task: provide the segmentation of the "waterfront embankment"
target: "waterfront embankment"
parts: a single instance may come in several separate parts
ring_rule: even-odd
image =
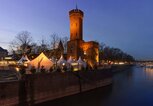
[[[113,84],[110,86],[103,87],[79,94],[66,97],[59,99],[54,100],[39,104],[38,106],[82,106],[153,106],[152,97],[153,99],[153,68],[150,68],[134,66],[132,67],[126,68],[125,70],[121,71],[119,71],[113,75]]]
[[[6,82],[0,83],[0,104],[1,106],[6,105],[31,105],[36,104],[50,100],[52,100],[63,97],[71,95],[76,94],[87,91],[97,88],[105,86],[112,84],[112,75],[111,71],[105,70],[99,70],[95,71],[88,71],[68,72],[63,72],[65,73],[60,72],[50,73],[32,74],[28,75],[24,75],[21,80],[17,81],[10,82]]]

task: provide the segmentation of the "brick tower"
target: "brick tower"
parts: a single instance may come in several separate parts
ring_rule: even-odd
[[[68,43],[68,47],[67,52],[68,58],[71,56],[76,59],[80,58],[78,57],[81,56],[83,52],[82,53],[81,45],[84,41],[83,40],[83,18],[84,14],[82,10],[81,12],[81,10],[76,8],[77,9],[74,9],[70,11],[69,10],[70,25],[70,41]]]
[[[72,58],[77,60],[79,57],[80,55],[81,57],[81,58],[85,60],[90,66],[94,66],[98,61],[99,63],[99,45],[98,43],[94,41],[90,41],[86,42],[83,40],[83,19],[84,15],[83,11],[82,11],[76,7],[76,9],[74,9],[70,11],[69,11],[70,27],[70,39],[67,43],[67,57],[68,59],[71,55]]]
[[[74,9],[69,12],[70,22],[70,40],[82,40],[83,38],[82,39],[83,35],[83,15],[84,15],[83,11],[80,10],[76,8],[77,9]]]

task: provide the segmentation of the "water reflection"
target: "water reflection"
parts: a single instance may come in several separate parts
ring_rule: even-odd
[[[153,68],[144,68],[144,71],[147,79],[148,78],[149,80],[153,80]]]
[[[131,67],[132,68],[124,69],[123,71],[115,73],[114,77],[113,78],[113,84],[110,86],[105,87],[94,90],[80,94],[66,97],[52,101],[51,101],[44,103],[38,105],[41,106],[84,106],[153,106],[152,97],[153,99],[153,69],[148,68],[144,69],[143,68]]]

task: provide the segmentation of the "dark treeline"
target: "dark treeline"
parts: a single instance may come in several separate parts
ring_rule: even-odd
[[[43,52],[47,53],[47,56],[50,57],[52,56],[57,57],[59,58],[61,55],[61,53],[57,53],[61,50],[59,50],[61,48],[65,49],[64,50],[63,52],[66,52],[67,48],[67,42],[69,38],[66,36],[60,37],[56,34],[52,34],[48,36],[47,40],[43,39],[44,38],[40,39],[40,42],[35,43],[32,37],[30,32],[26,31],[22,31],[20,32],[16,35],[14,40],[11,42],[10,43],[10,51],[13,55],[13,58],[14,56],[16,60],[20,59],[23,54],[29,55],[28,56],[29,58],[33,58],[35,57],[42,52]],[[60,42],[62,42],[62,45],[59,45]],[[63,46],[61,47],[58,46]],[[58,49],[57,48],[58,48],[60,48]]]
[[[61,41],[63,45],[64,53],[66,53],[67,49],[67,42],[69,38],[66,36],[62,37],[62,38],[60,37],[56,34],[52,34],[48,36],[48,40],[40,39],[40,41],[39,43],[35,43],[32,38],[31,33],[27,31],[20,31],[22,32],[18,33],[14,40],[11,43],[10,47],[12,54],[14,54],[18,57],[17,55],[19,55],[19,59],[22,55],[23,54],[25,54],[31,57],[32,56],[35,54],[39,54],[46,51],[47,52],[49,57],[53,56],[58,57],[60,57],[60,54],[58,53],[60,50],[56,48],[62,48],[60,47],[59,46],[59,42]],[[107,61],[120,62],[130,62],[135,60],[132,56],[124,52],[120,49],[119,48],[115,48],[107,46],[103,43],[99,43],[99,58],[100,62],[103,61]]]
[[[135,61],[134,57],[122,51],[121,49],[107,46],[104,45],[106,44],[100,43],[99,46],[99,55],[100,61],[106,61],[121,62],[131,62]]]

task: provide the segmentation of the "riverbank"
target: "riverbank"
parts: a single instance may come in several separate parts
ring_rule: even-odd
[[[38,106],[153,106],[152,98],[153,98],[153,74],[153,69],[134,66],[135,67],[130,67],[122,71],[119,71],[113,75],[113,82],[112,86],[100,87],[102,88],[92,90],[88,92],[86,92],[79,94],[66,97],[58,99],[44,103],[39,104]]]
[[[110,84],[109,85],[96,88],[88,90],[85,91],[85,92],[74,94],[76,95],[71,95],[64,97],[56,99],[43,102],[36,105],[37,106],[44,106],[42,105],[49,106],[51,105],[55,106],[53,105],[57,106],[61,106],[64,102],[64,105],[68,106],[72,106],[70,104],[76,103],[73,105],[75,106],[79,106],[79,102],[78,104],[77,101],[81,102],[87,99],[84,98],[90,98],[90,97],[93,99],[91,100],[92,102],[94,98],[92,98],[91,95],[97,97],[99,95],[99,98],[95,98],[97,99],[94,101],[98,101],[96,100],[101,98],[100,97],[104,97],[104,96],[108,95],[109,90],[113,89],[112,88],[112,83]],[[110,74],[115,74],[119,72],[125,71],[129,69],[135,65],[114,65],[113,67],[109,68],[103,68],[102,71],[108,71],[112,73]],[[94,106],[92,105],[89,103],[90,104],[86,103],[89,105]],[[99,94],[100,93],[101,93],[103,94]],[[94,94],[95,93],[97,94]]]
[[[100,103],[101,98],[105,99],[105,97],[107,97],[110,93],[110,92],[112,89],[112,84],[110,85],[98,88],[88,91],[73,95],[64,97],[58,99],[52,100],[37,104],[34,106],[73,106],[71,105],[76,106],[101,106],[96,104]]]
[[[128,64],[124,65],[112,65],[111,68],[112,73],[115,73],[125,71],[125,70],[134,66],[136,65],[133,64]]]
[[[97,88],[105,86],[112,84],[112,75],[111,71],[105,70],[99,70],[95,71],[88,71],[68,72],[61,73],[61,72],[50,73],[46,73],[26,75],[23,76],[22,80],[18,81],[10,82],[0,83],[0,92],[2,92],[0,95],[0,105],[31,105],[41,103],[50,100],[52,100],[63,97],[76,94],[87,91]]]

